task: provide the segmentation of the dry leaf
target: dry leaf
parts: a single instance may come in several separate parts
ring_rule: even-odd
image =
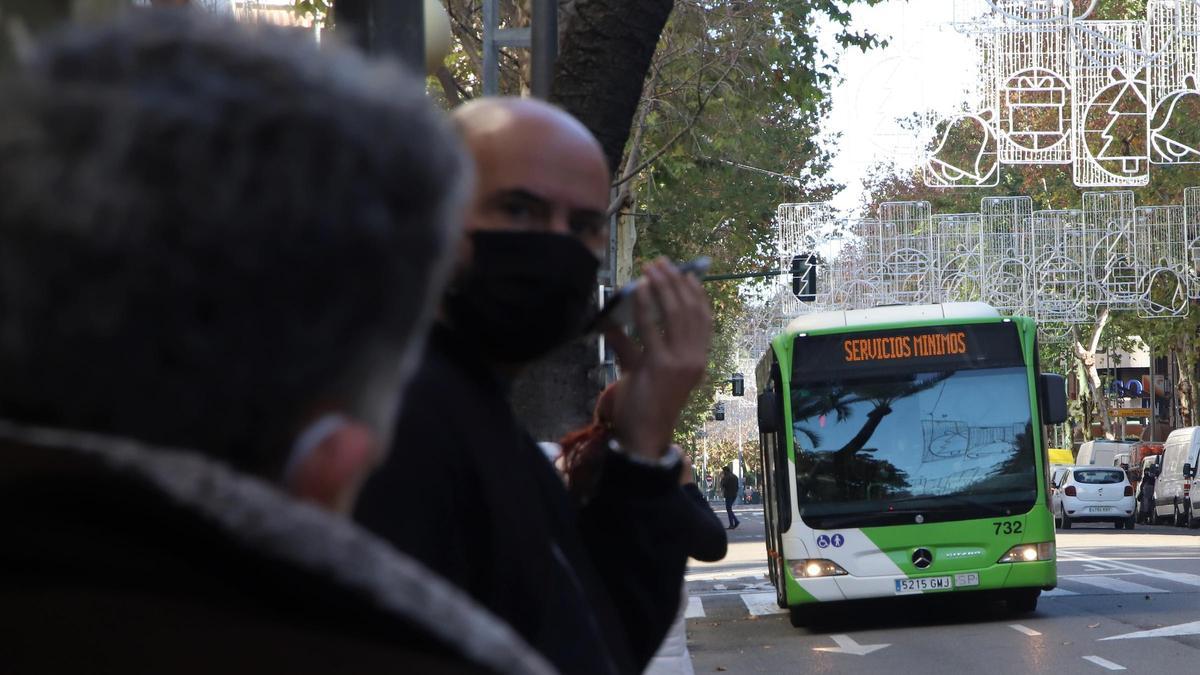
[[[1089,624],[1088,627],[1091,628],[1095,628],[1101,625],[1099,624],[1101,623],[1097,623],[1093,624]]]

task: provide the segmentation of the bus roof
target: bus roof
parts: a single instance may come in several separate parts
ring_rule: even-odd
[[[925,305],[891,305],[865,309],[822,312],[798,317],[790,322],[787,327],[788,333],[795,333],[834,328],[943,319],[956,320],[961,319],[1000,318],[1000,314],[994,307],[982,302],[957,302]]]

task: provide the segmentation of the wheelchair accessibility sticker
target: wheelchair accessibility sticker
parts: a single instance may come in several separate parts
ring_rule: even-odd
[[[842,547],[845,542],[844,536],[840,534],[835,534],[831,537],[823,534],[818,536],[816,542],[818,547],[824,549],[832,545],[833,547],[838,548]]]

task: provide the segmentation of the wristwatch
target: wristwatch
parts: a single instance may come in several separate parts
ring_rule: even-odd
[[[658,459],[649,459],[639,454],[627,452],[616,438],[609,438],[608,446],[610,450],[625,457],[632,463],[648,467],[663,469],[672,468],[681,461],[681,454],[678,446],[673,444],[669,446],[667,451]]]

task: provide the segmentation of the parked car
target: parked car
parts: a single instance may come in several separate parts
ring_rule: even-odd
[[[1058,485],[1061,478],[1071,468],[1070,465],[1051,465],[1050,468],[1051,473],[1050,476],[1050,486],[1051,492]]]
[[[1052,509],[1056,525],[1064,529],[1070,529],[1073,524],[1084,522],[1112,522],[1116,528],[1135,529],[1135,505],[1133,489],[1124,470],[1109,466],[1072,466],[1063,475],[1052,493]]]
[[[1179,526],[1195,527],[1200,526],[1200,513],[1196,512],[1191,499],[1191,489],[1200,455],[1200,427],[1187,427],[1172,431],[1164,445],[1161,467],[1154,489],[1154,510],[1156,522],[1166,522]]]

